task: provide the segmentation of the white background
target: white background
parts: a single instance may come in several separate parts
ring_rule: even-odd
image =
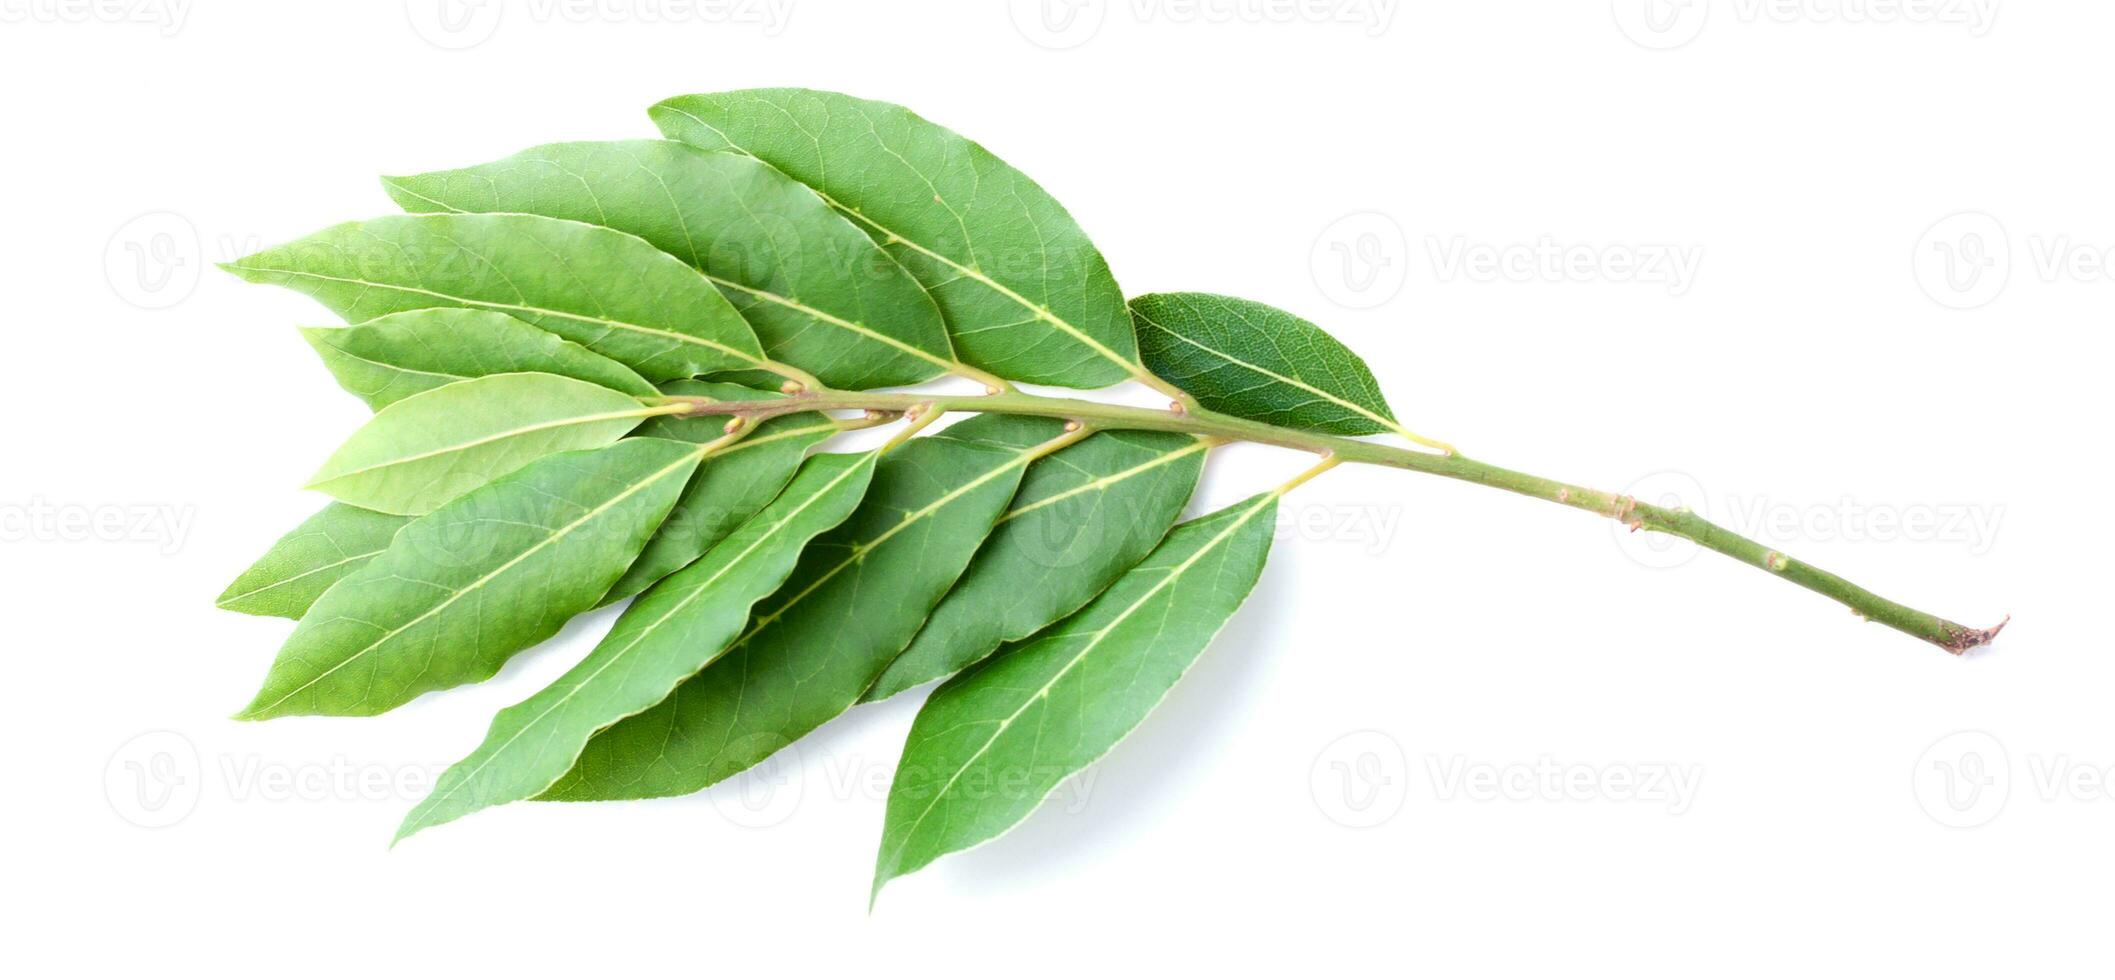
[[[7,337],[0,363],[0,595],[5,595],[8,959],[146,971],[415,976],[453,969],[629,975],[1012,974],[1067,976],[1191,964],[1449,975],[1778,973],[1798,968],[1974,977],[2106,964],[2107,876],[2115,866],[2109,588],[2109,249],[2115,245],[2106,70],[2115,6],[2087,0],[1924,5],[1811,3],[1409,0],[1343,7],[1117,2],[1026,4],[794,0],[783,23],[662,4],[457,6],[450,34],[430,2],[146,4],[143,23],[40,0],[0,0]],[[544,141],[652,135],[642,108],[671,93],[799,84],[902,102],[979,140],[1044,183],[1095,237],[1127,289],[1235,292],[1308,315],[1366,356],[1406,422],[1492,462],[1690,506],[1899,599],[1978,626],[2016,617],[1997,648],[1957,660],[1714,554],[1688,560],[1574,511],[1400,472],[1341,470],[1302,489],[1256,597],[1163,708],[1096,770],[1077,813],[1048,807],[1010,837],[891,885],[871,918],[864,905],[888,776],[917,697],[854,711],[772,762],[746,789],[647,804],[507,806],[384,849],[419,780],[474,746],[489,719],[584,654],[609,619],[591,616],[485,685],[428,697],[380,719],[223,720],[246,700],[289,626],[213,609],[220,587],[321,499],[294,489],[361,418],[291,328],[328,317],[299,295],[238,283],[209,264],[389,207],[374,175],[480,163]],[[1305,465],[1274,450],[1216,456],[1199,509],[1234,500]],[[1626,265],[1670,252],[1698,259],[1681,280]]]

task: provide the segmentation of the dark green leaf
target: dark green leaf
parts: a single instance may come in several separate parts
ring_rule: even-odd
[[[749,767],[851,706],[910,639],[933,605],[954,581],[1015,492],[1024,467],[1062,435],[1061,424],[1050,420],[983,416],[893,450],[878,466],[865,500],[851,518],[809,546],[786,585],[759,606],[762,611],[732,648],[654,708],[608,728],[591,741],[572,770],[542,798],[570,800],[659,797],[690,793]]]
[[[565,774],[594,733],[660,702],[678,684],[718,657],[741,629],[753,605],[785,581],[807,541],[844,520],[861,499],[873,471],[874,455],[822,455],[807,462],[786,492],[699,559],[646,592],[622,616],[605,639],[578,665],[528,700],[499,712],[481,746],[442,775],[431,794],[403,820],[397,839],[489,806],[534,797]]]
[[[605,604],[635,595],[668,574],[687,565],[770,502],[793,477],[808,450],[843,430],[839,424],[821,413],[803,412],[768,419],[742,440],[709,455],[692,478],[676,506],[638,558],[603,600]],[[648,420],[636,434],[707,443],[723,436],[723,417],[676,418],[663,416]],[[705,397],[726,401],[782,397],[737,385],[675,380],[662,386],[668,394]]]
[[[334,226],[309,237],[239,259],[225,267],[249,281],[281,284],[312,296],[350,323],[408,310],[437,307],[485,308],[511,315],[619,361],[655,382],[721,370],[757,367],[763,356],[758,340],[738,311],[696,270],[638,238],[603,227],[533,215],[396,215]]]
[[[891,791],[873,888],[1000,834],[1026,818],[1059,782],[1105,755],[1157,705],[1239,607],[1260,575],[1271,541],[1277,495],[1265,494],[1178,527],[1143,561],[1077,614],[1023,643],[1009,647],[937,688],[913,724]]]
[[[386,548],[396,533],[411,518],[372,511],[333,502],[277,541],[269,551],[234,581],[217,600],[218,607],[249,614],[299,619],[329,586],[359,569]]]
[[[595,224],[638,236],[704,272],[750,320],[770,357],[807,370],[835,388],[869,388],[914,384],[942,374],[953,365],[953,353],[940,311],[916,280],[847,219],[827,206],[812,190],[750,155],[710,153],[673,141],[572,142],[542,146],[497,162],[465,169],[384,179],[390,194],[409,211],[522,212]]]
[[[958,355],[966,362],[1008,379],[1083,388],[1111,385],[1138,375],[1137,346],[1119,288],[1100,253],[1062,206],[1034,182],[984,148],[897,105],[808,89],[761,89],[670,98],[649,110],[666,136],[709,150],[735,149],[759,158],[813,189],[860,225],[930,289],[945,316]]]
[[[1210,443],[1195,437],[1171,433],[1109,432],[1093,436],[1033,464],[1023,478],[1022,487],[956,586],[933,612],[911,645],[891,664],[862,700],[879,700],[931,680],[947,676],[987,656],[1002,643],[1024,638],[1080,608],[1150,551],[1179,516],[1196,485]]]
[[[377,715],[420,694],[489,678],[513,654],[552,636],[569,618],[592,607],[624,571],[675,502],[700,456],[700,446],[642,437],[599,449],[550,455],[405,525],[382,555],[323,594],[286,641],[255,700],[237,717],[248,720],[298,714]]]
[[[490,311],[461,308],[432,308],[387,315],[352,327],[304,328],[302,332],[344,388],[378,409],[413,394],[469,378],[508,373],[535,372],[566,376],[644,398],[658,392],[627,366],[515,318]]]
[[[1130,304],[1147,367],[1197,398],[1206,408],[1252,420],[1332,434],[1357,435],[1404,430],[1394,419],[1369,369],[1357,355],[1313,324],[1278,309],[1242,299],[1201,293],[1162,293],[1135,297]]]

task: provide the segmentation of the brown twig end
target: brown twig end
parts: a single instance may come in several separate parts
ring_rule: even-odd
[[[1987,629],[1974,629],[1953,625],[1948,626],[1949,639],[1940,645],[1949,652],[1957,656],[1965,654],[1994,640],[2009,623],[2011,618],[2008,614],[2001,622]]]

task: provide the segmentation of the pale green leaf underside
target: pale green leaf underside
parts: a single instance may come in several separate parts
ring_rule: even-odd
[[[512,655],[553,635],[568,619],[592,607],[622,573],[672,506],[700,457],[698,445],[642,437],[599,449],[550,455],[405,525],[382,554],[323,593],[283,646],[258,695],[238,718],[259,719],[293,714],[374,715],[406,702],[419,694],[489,678]]]
[[[785,581],[807,541],[843,521],[860,501],[873,472],[874,454],[828,454],[809,460],[781,495],[692,564],[661,581],[632,604],[594,651],[563,676],[527,700],[499,712],[481,746],[441,775],[432,793],[408,814],[398,832],[398,839],[486,807],[534,797],[565,774],[594,733],[660,702],[675,686],[715,659],[739,633],[753,605]]]
[[[308,485],[344,502],[385,513],[411,515],[424,513],[550,453],[608,445],[634,428],[652,411],[631,396],[591,383],[546,373],[496,375],[459,381],[408,397],[380,410],[324,463]]]
[[[997,836],[1027,817],[1059,782],[1107,753],[1159,703],[1238,608],[1260,576],[1273,531],[1276,496],[1268,493],[1179,526],[1149,556],[1078,613],[1025,642],[1009,647],[937,688],[913,723],[889,798],[873,890],[938,858]]]
[[[1160,293],[1136,297],[1130,302],[1142,353],[1149,369],[1196,397],[1207,408],[1242,418],[1311,431],[1342,435],[1361,435],[1402,430],[1393,417],[1370,370],[1355,353],[1310,322],[1261,303],[1205,293]]]
[[[858,389],[905,385],[926,381],[953,368],[953,353],[940,311],[916,279],[847,219],[824,203],[812,190],[750,155],[707,152],[673,141],[551,143],[484,166],[384,179],[392,198],[412,212],[521,212],[590,223],[635,235],[704,272],[748,318],[771,358],[807,370],[832,387]]]
[[[541,798],[568,800],[645,798],[688,794],[749,767],[851,706],[910,639],[928,612],[961,572],[1017,488],[1023,469],[1062,428],[1053,420],[982,416],[897,448],[882,458],[861,507],[849,519],[811,544],[783,588],[758,606],[760,613],[733,647],[652,709],[612,726],[591,740],[572,770]]]
[[[408,310],[449,306],[492,310],[516,317],[621,362],[652,382],[759,365],[764,353],[749,325],[713,284],[693,268],[636,237],[599,226],[533,215],[438,214],[393,216],[336,225],[308,237],[228,263],[225,268],[250,281],[279,284],[309,294],[350,323]]]
[[[879,700],[961,669],[985,657],[1004,642],[1022,639],[1078,609],[1146,555],[1179,517],[1197,483],[1210,442],[1184,434],[1107,431],[1034,462],[1025,475],[1018,493],[958,583],[934,610],[910,646],[892,662],[862,700]]]
[[[775,417],[763,423],[740,441],[712,453],[700,466],[673,510],[636,561],[603,599],[604,604],[635,595],[670,573],[689,564],[728,533],[768,505],[793,476],[810,449],[843,430],[839,424],[821,413],[801,412]],[[635,434],[707,444],[723,435],[724,419],[717,417],[683,418],[660,416],[648,420]],[[661,386],[667,394],[705,397],[723,401],[775,398],[782,396],[736,385],[691,381],[672,381]]]
[[[626,366],[516,318],[485,310],[443,307],[389,314],[351,327],[306,327],[301,331],[343,387],[377,410],[413,394],[465,379],[508,373],[538,372],[570,377],[643,398],[658,394],[650,384]]]
[[[376,512],[332,502],[279,540],[266,553],[232,582],[215,603],[221,608],[256,615],[301,618],[320,595],[334,583],[358,570],[385,550],[394,536],[411,518]]]
[[[957,354],[967,363],[1012,380],[1087,388],[1107,386],[1137,375],[1138,350],[1120,290],[1102,256],[1065,209],[1032,180],[976,144],[897,105],[803,89],[760,89],[672,98],[649,110],[666,136],[709,150],[731,149],[751,154],[805,184],[855,221],[928,287],[945,317]]]

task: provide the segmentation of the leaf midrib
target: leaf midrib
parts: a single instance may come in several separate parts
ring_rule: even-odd
[[[1152,459],[1123,470],[1085,482],[1078,486],[1010,511],[1000,517],[994,524],[1001,524],[1078,495],[1104,490],[1156,468],[1173,463],[1193,453],[1210,450],[1214,441],[1204,437],[1197,437],[1192,443],[1171,452],[1165,452]]]
[[[1217,356],[1230,363],[1265,376],[1280,383],[1308,392],[1322,399],[1354,412],[1392,431],[1401,431],[1402,426],[1394,420],[1334,394],[1297,379],[1282,374],[1197,341],[1170,329],[1134,307],[1132,311],[1135,318],[1166,335],[1198,349]]]
[[[856,464],[846,469],[754,540],[737,555],[652,623],[641,628],[628,643],[535,717],[526,722],[509,738],[489,751],[478,764],[462,776],[457,785],[464,786],[516,741],[577,695],[602,674],[623,660],[656,631],[702,596],[753,553],[858,471]],[[456,792],[452,790],[439,798],[430,797],[405,822],[408,827],[421,819],[421,815],[456,797]],[[650,707],[607,721],[605,728],[650,709]],[[541,789],[546,789],[564,776],[562,772]],[[731,642],[722,652],[736,645]]]
[[[689,264],[716,287],[737,289],[765,301],[791,309],[833,326],[888,345],[947,370],[959,369],[964,366],[953,359],[939,356],[894,337],[778,293],[716,275],[703,268],[693,247]],[[466,211],[446,202],[392,183],[395,187],[456,214],[483,214],[507,216],[548,217],[530,212],[506,211]],[[584,223],[625,234],[633,234],[598,221]],[[771,165],[752,156],[761,166]],[[943,340],[950,342],[943,331]]]
[[[845,558],[776,609],[760,617],[755,625],[730,645],[730,650],[743,645],[845,569],[859,562],[868,554],[907,528],[937,513],[956,500],[1010,470],[1022,466],[1042,454],[1051,451],[1053,443],[1059,443],[1068,438],[1083,437],[1083,431],[1067,434],[1038,445],[1015,451],[1005,464],[988,470],[923,507],[911,512],[873,540],[853,547]]]
[[[544,548],[562,539],[589,521],[606,512],[685,465],[693,465],[704,457],[708,449],[702,446],[697,450],[684,454],[667,466],[633,485],[564,526],[553,530],[544,538],[514,557],[460,589],[451,590],[447,598],[403,624],[388,631],[365,647],[291,690],[270,704],[245,710],[244,716],[254,716],[273,709],[348,665],[362,658],[400,634],[444,610],[463,597],[483,587],[497,577]]]
[[[386,547],[348,556],[340,559],[267,584],[236,595],[224,596],[216,601],[216,606],[227,608],[232,604],[256,595],[292,584],[310,576],[318,574],[351,562],[373,557],[387,551]]]
[[[895,865],[924,821],[957,781],[997,742],[999,738],[1029,707],[1047,696],[1054,687],[1100,645],[1115,628],[1126,621],[1156,595],[1177,580],[1206,555],[1212,552],[1268,505],[1275,502],[1278,496],[1274,493],[1265,496],[1181,563],[1173,567],[1151,588],[1104,626],[1090,634],[1090,639],[1047,681],[998,724],[977,750],[959,766],[940,789],[933,793],[927,806],[903,833],[902,839],[891,858],[891,866]]]
[[[453,380],[468,380],[479,375],[464,375],[413,368],[407,366],[376,360],[353,352],[337,344],[326,341],[331,353],[392,372]],[[357,325],[352,327],[326,327],[308,328],[321,333],[329,333],[357,329]]]
[[[659,337],[712,349],[759,367],[764,366],[764,359],[733,347],[699,336],[632,323],[524,304],[512,304],[453,295],[424,288],[255,264],[237,264],[239,268],[285,276],[307,278],[433,297],[472,307],[552,316],[639,334]]]
[[[774,292],[734,281],[700,270],[704,277],[719,287],[738,290],[768,302],[780,305],[839,328],[888,345],[926,361],[945,370],[957,370],[964,366],[953,359],[940,357],[907,342]]]
[[[388,460],[334,474],[312,482],[310,488],[383,469],[415,462],[450,453],[458,452],[540,431],[632,417],[643,418],[658,414],[667,414],[667,408],[647,406],[636,409],[560,418],[487,435],[465,442]]]
[[[1082,330],[1041,304],[1037,304],[973,267],[965,265],[891,229],[840,202],[823,189],[802,183],[833,209],[887,236],[885,244],[900,243],[987,287],[1032,313],[1039,319],[1066,333],[1098,355],[1119,366],[1135,377],[1144,371],[1142,365],[1124,358]],[[728,145],[768,166],[775,166],[752,153],[722,130],[692,113],[665,101],[661,106],[668,111],[682,115],[720,136]],[[930,182],[930,178],[913,166],[911,170]]]

